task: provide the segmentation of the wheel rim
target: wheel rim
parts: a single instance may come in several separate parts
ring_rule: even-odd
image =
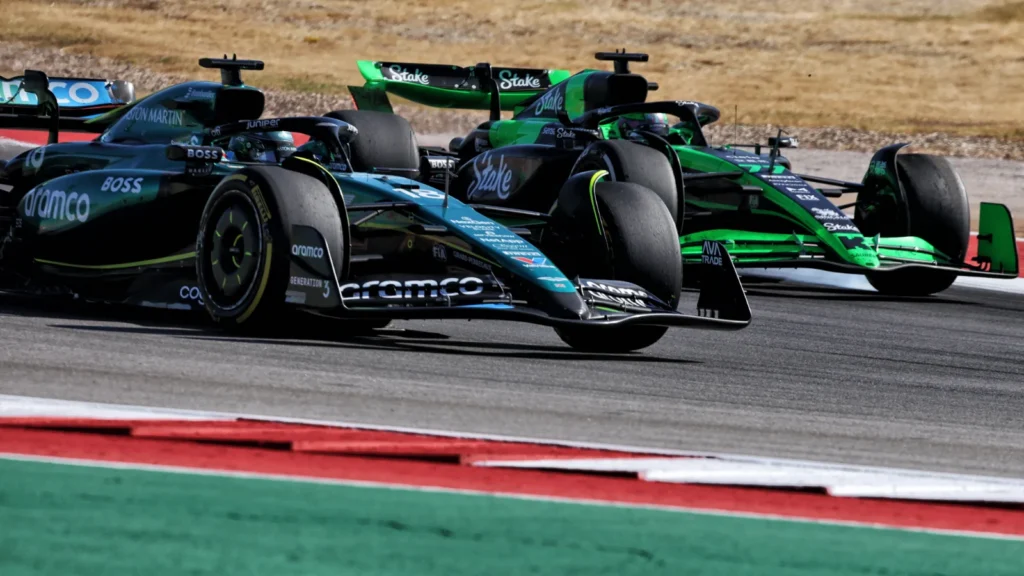
[[[211,212],[209,221],[214,224],[205,231],[203,259],[207,280],[204,284],[212,303],[223,309],[235,308],[245,303],[257,279],[263,255],[262,232],[254,205],[246,195],[238,192],[230,192],[222,197]]]

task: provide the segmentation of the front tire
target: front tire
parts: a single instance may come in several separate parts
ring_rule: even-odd
[[[970,231],[970,213],[967,195],[962,181],[950,162],[942,157],[920,154],[904,154],[896,157],[897,176],[906,194],[910,222],[891,214],[873,214],[859,206],[854,221],[866,236],[877,234],[885,236],[914,236],[924,239],[949,258],[952,265],[961,266],[966,258]],[[869,283],[881,293],[905,296],[925,296],[940,292],[950,287],[956,279],[956,274],[940,270],[926,270],[918,269],[866,275]],[[876,210],[900,210],[899,206],[892,204],[877,205]]]
[[[259,331],[279,324],[286,310],[285,293],[289,284],[291,255],[290,240],[293,224],[315,228],[326,240],[338,277],[342,276],[345,262],[344,238],[342,214],[329,189],[320,181],[310,176],[275,166],[260,166],[246,168],[222,180],[210,195],[200,221],[196,250],[198,284],[205,307],[214,320],[227,328]]]
[[[589,187],[581,183],[588,180],[585,173],[571,178],[560,193],[552,224],[559,228],[561,238],[571,238],[561,248],[565,256],[560,267],[571,276],[628,281],[644,288],[673,307],[678,305],[681,293],[682,269],[677,236],[674,223],[664,202],[652,191],[636,184],[617,182],[596,182],[592,203]],[[625,326],[612,329],[596,329],[589,327],[556,328],[556,332],[563,341],[576,349],[590,352],[617,353],[629,352],[649,347],[661,339],[669,328],[661,326]]]
[[[609,172],[609,180],[636,184],[648,189],[661,198],[678,230],[679,194],[671,163],[662,152],[648,146],[625,140],[602,140],[589,145],[580,157],[573,169],[573,173],[592,170],[605,170]]]

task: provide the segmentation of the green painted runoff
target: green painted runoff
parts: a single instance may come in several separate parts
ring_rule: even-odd
[[[514,498],[119,469],[0,459],[0,575],[65,576],[69,574],[221,575],[427,575],[592,574],[751,575],[1020,575],[1024,560],[1024,542],[630,508],[535,501]]]

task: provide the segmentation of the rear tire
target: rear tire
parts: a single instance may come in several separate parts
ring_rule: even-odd
[[[393,169],[415,171],[409,178],[416,178],[420,169],[419,150],[414,131],[408,121],[400,116],[384,112],[364,110],[336,110],[324,116],[339,119],[356,127],[359,134],[349,143],[353,168],[356,172],[372,172],[376,169]]]
[[[562,253],[573,257],[565,257],[560,268],[570,276],[628,281],[644,288],[673,307],[678,305],[681,292],[682,268],[675,226],[664,202],[652,191],[636,184],[620,182],[598,182],[594,191],[603,236],[599,233],[588,186],[579,185],[586,178],[574,177],[561,190],[552,225],[561,228],[560,236],[576,239],[563,247]],[[611,353],[630,352],[651,346],[665,334],[668,328],[661,326],[627,326],[613,329],[597,329],[590,327],[555,328],[559,337],[575,349],[592,352]]]
[[[289,241],[293,224],[314,227],[325,239],[339,277],[344,269],[344,220],[330,190],[320,181],[310,176],[275,166],[259,166],[246,168],[222,180],[210,195],[200,221],[196,250],[198,284],[205,307],[215,321],[227,328],[255,332],[278,325],[286,311],[285,294],[289,284],[291,254]]]
[[[967,195],[962,181],[950,162],[942,157],[920,154],[904,154],[896,157],[897,175],[906,193],[909,212],[909,223],[891,215],[870,215],[858,209],[855,222],[866,236],[877,234],[885,236],[912,236],[924,239],[949,258],[954,265],[961,265],[966,257],[970,231],[970,213]],[[917,270],[867,274],[868,282],[880,292],[893,295],[916,296],[931,295],[949,288],[956,279],[956,275],[939,270]],[[892,205],[893,211],[900,208],[896,205]]]
[[[624,140],[602,140],[591,144],[583,153],[573,169],[573,173],[591,170],[607,170],[610,176],[608,180],[637,184],[646,188],[661,198],[678,230],[679,198],[671,163],[661,152],[648,146]]]

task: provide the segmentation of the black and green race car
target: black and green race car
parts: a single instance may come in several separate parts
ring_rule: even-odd
[[[0,165],[0,291],[168,309],[201,309],[222,326],[244,330],[299,325],[311,315],[337,318],[339,334],[387,325],[393,319],[502,319],[550,326],[573,348],[602,352],[636,351],[656,343],[670,327],[740,331],[751,323],[750,309],[726,249],[718,242],[706,242],[707,272],[712,279],[698,294],[695,314],[678,312],[678,300],[664,301],[657,293],[679,295],[679,263],[666,275],[665,258],[651,259],[652,246],[673,257],[675,235],[660,202],[628,202],[634,185],[612,183],[600,191],[611,198],[601,206],[611,221],[644,220],[664,224],[655,235],[627,225],[615,232],[615,258],[603,257],[598,275],[564,274],[562,262],[530,242],[528,231],[502,225],[438,189],[405,177],[354,170],[350,145],[393,135],[358,130],[341,120],[319,116],[263,118],[264,93],[242,82],[240,70],[262,70],[260,60],[202,59],[199,65],[221,70],[221,82],[193,81],[168,87],[136,100],[131,92],[100,80],[73,79],[107,95],[100,108],[62,107],[53,82],[41,71],[27,71],[15,84],[16,95],[0,104],[0,127],[49,129],[49,144],[25,151]],[[602,245],[588,243],[597,235],[586,225],[580,236],[571,234],[573,215],[566,212],[562,239],[588,253],[602,255]],[[93,141],[58,142],[61,129],[97,134]],[[413,141],[388,146],[391,152],[417,155]],[[663,278],[661,291],[648,280]],[[295,134],[308,137],[296,147]]]
[[[948,288],[958,275],[1013,279],[1019,273],[1012,218],[1004,204],[981,203],[978,255],[973,263],[966,261],[970,228],[968,199],[962,181],[947,159],[930,155],[901,153],[907,144],[895,144],[876,151],[861,182],[848,182],[797,173],[780,151],[797,143],[781,132],[766,144],[711,146],[702,129],[721,117],[716,107],[691,100],[646,101],[656,84],[629,70],[629,63],[648,61],[647,54],[597,53],[597,59],[614,62],[614,71],[589,69],[573,74],[566,70],[498,68],[485,63],[470,67],[392,62],[358,61],[365,85],[349,87],[357,108],[368,113],[393,113],[387,93],[435,107],[490,110],[490,119],[444,149],[421,150],[420,178],[438,180],[451,165],[456,170],[451,193],[467,203],[546,214],[556,205],[563,183],[579,172],[598,171],[597,180],[635,183],[658,193],[675,219],[684,267],[701,262],[703,241],[722,241],[740,268],[810,268],[864,275],[881,293],[928,296]],[[501,111],[513,111],[512,119],[501,119]],[[831,199],[852,198],[836,205]],[[854,207],[852,218],[842,211]]]

